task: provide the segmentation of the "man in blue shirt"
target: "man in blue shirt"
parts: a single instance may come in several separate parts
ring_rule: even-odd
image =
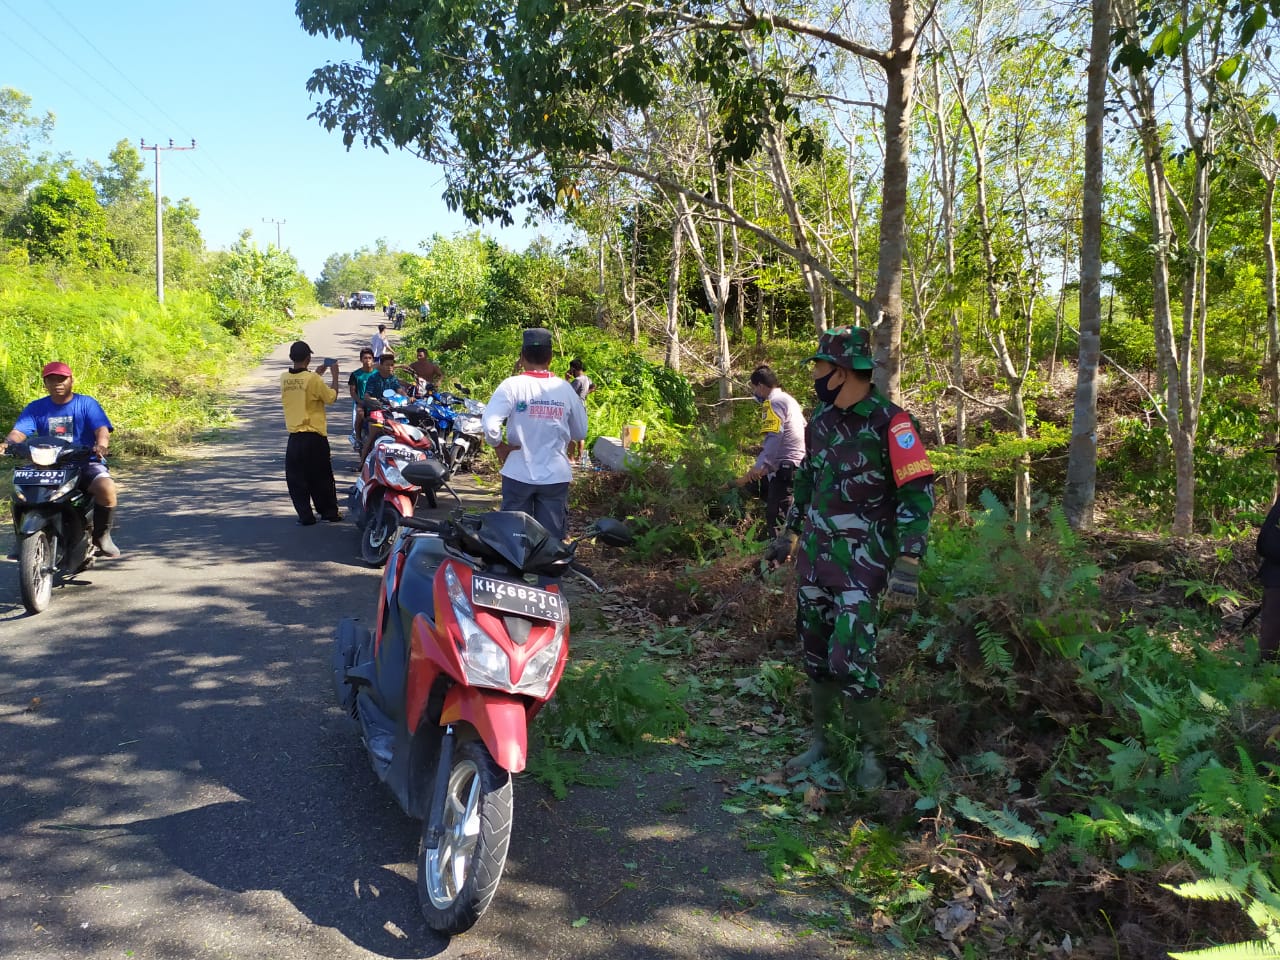
[[[42,369],[42,377],[48,396],[29,403],[21,412],[13,428],[0,446],[0,453],[11,443],[21,442],[32,436],[60,436],[93,451],[93,456],[81,472],[80,484],[94,498],[93,541],[100,556],[117,559],[121,554],[111,538],[112,515],[117,503],[115,483],[109,475],[105,460],[113,427],[99,403],[89,396],[74,393],[74,380],[71,369],[63,362],[51,362]]]
[[[362,397],[370,397],[382,401],[385,390],[391,390],[402,395],[406,394],[402,383],[394,374],[396,357],[389,349],[379,357],[377,369],[366,381]],[[376,437],[374,430],[370,429],[366,431],[360,455],[361,466],[369,455]]]

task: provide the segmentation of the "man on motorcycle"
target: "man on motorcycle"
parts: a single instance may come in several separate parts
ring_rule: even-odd
[[[568,492],[573,472],[565,451],[570,442],[585,440],[588,425],[586,408],[575,390],[566,381],[551,374],[552,336],[549,330],[538,328],[524,330],[520,363],[523,371],[501,382],[482,414],[485,440],[494,447],[502,466],[502,510],[522,511],[533,516],[553,536],[562,540],[566,537]]]
[[[43,368],[42,377],[48,396],[29,403],[21,412],[13,428],[0,445],[0,453],[4,453],[10,443],[19,443],[31,436],[58,436],[70,439],[76,444],[93,450],[93,456],[81,473],[80,482],[94,500],[93,543],[100,556],[115,559],[122,554],[111,538],[112,517],[117,501],[116,485],[107,472],[106,458],[113,426],[98,402],[89,396],[74,393],[74,378],[68,364],[52,361]]]
[[[382,401],[384,393],[388,389],[402,395],[406,395],[404,386],[394,373],[396,366],[396,356],[389,350],[379,357],[377,368],[367,381],[363,396]],[[366,460],[376,438],[374,430],[367,430],[361,450],[360,459],[361,465]]]

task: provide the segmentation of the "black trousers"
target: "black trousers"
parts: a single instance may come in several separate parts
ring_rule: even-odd
[[[297,432],[289,435],[285,461],[286,481],[291,499],[300,521],[311,521],[315,519],[311,504],[319,515],[326,518],[336,517],[339,513],[328,437],[312,432]]]
[[[764,537],[770,541],[777,536],[780,525],[785,519],[793,503],[793,483],[796,466],[792,464],[782,464],[774,474],[748,485],[748,489],[756,496],[764,500],[766,505]]]
[[[1276,587],[1264,587],[1259,630],[1259,650],[1261,658],[1264,662],[1280,662],[1280,586]]]

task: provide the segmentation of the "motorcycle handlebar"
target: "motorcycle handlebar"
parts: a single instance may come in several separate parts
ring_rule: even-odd
[[[444,525],[441,521],[424,519],[408,516],[402,516],[399,521],[399,525],[408,528],[425,532],[432,532],[439,533],[444,531]]]

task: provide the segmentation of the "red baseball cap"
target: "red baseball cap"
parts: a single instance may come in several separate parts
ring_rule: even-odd
[[[62,362],[52,362],[45,365],[42,371],[42,379],[49,376],[72,377],[72,372],[69,366]]]

